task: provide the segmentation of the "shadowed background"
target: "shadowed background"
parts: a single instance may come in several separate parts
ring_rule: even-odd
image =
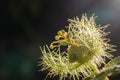
[[[0,3],[0,80],[44,80],[45,76],[46,76],[46,72],[38,72],[38,71],[40,67],[37,66],[37,63],[41,54],[39,47],[48,44],[53,41],[57,31],[64,28],[64,26],[67,26],[68,24],[67,20],[68,18],[72,18],[76,16],[81,17],[82,13],[87,13],[88,16],[91,16],[94,12],[98,18],[96,19],[96,23],[99,24],[104,25],[108,24],[112,25],[110,26],[106,29],[106,31],[110,31],[112,33],[107,37],[110,37],[111,41],[110,43],[118,46],[117,49],[118,51],[112,54],[116,56],[120,55],[120,21],[120,0],[1,0]],[[112,77],[111,76],[111,80],[118,80],[120,79],[120,75]],[[56,80],[58,80],[57,77]]]

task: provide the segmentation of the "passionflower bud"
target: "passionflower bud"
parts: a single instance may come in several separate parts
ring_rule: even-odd
[[[49,72],[46,78],[49,76],[50,77],[54,76],[59,75],[59,79],[62,80],[66,78],[67,77],[74,80],[79,80],[81,76],[81,78],[85,78],[90,76],[94,76],[96,74],[100,72],[100,68],[102,64],[106,64],[106,58],[110,59],[113,56],[109,53],[116,50],[112,48],[115,46],[108,44],[109,41],[110,40],[104,37],[109,33],[104,32],[104,29],[109,25],[103,27],[98,25],[96,25],[94,15],[89,18],[91,19],[88,19],[86,15],[82,15],[82,18],[80,19],[77,17],[73,19],[68,19],[69,23],[69,26],[67,26],[68,31],[61,30],[57,32],[56,38],[55,36],[56,41],[53,41],[50,45],[50,47],[47,46],[43,48],[41,48],[42,55],[40,65],[42,65],[42,67],[41,71],[48,70]],[[62,46],[67,46],[64,51],[62,50],[61,49]]]

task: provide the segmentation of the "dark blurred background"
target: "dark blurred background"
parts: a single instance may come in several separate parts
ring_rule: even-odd
[[[106,31],[110,31],[112,33],[107,37],[110,37],[111,41],[110,43],[118,46],[117,49],[118,51],[114,52],[113,55],[116,56],[120,55],[120,26],[120,0],[0,0],[0,80],[42,80],[46,77],[46,72],[38,72],[38,71],[40,67],[37,67],[37,63],[41,54],[39,47],[48,44],[54,40],[54,36],[58,30],[62,29],[63,28],[68,24],[67,20],[68,18],[72,18],[76,16],[81,17],[82,13],[87,13],[88,16],[91,16],[94,12],[98,18],[96,19],[96,23],[101,25],[112,24],[106,30]],[[111,77],[111,80],[120,80],[120,75],[115,76]]]

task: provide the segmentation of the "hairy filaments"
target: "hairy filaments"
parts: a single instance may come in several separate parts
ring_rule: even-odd
[[[102,64],[106,64],[106,58],[110,58],[113,56],[109,53],[111,52],[115,50],[116,49],[113,49],[114,46],[110,44],[108,44],[109,41],[110,40],[104,37],[109,33],[105,33],[104,30],[107,26],[102,27],[97,25],[96,24],[94,20],[95,20],[94,14],[89,20],[86,15],[83,15],[81,19],[80,19],[77,17],[72,20],[73,19],[69,19],[69,25],[67,26],[68,30],[67,32],[63,30],[58,31],[57,35],[55,37],[55,41],[51,43],[50,48],[47,45],[47,51],[45,47],[43,48],[45,49],[41,49],[42,55],[40,65],[42,65],[42,67],[41,71],[48,70],[49,72],[46,78],[49,76],[50,77],[54,76],[59,75],[60,79],[61,80],[66,78],[67,77],[71,79],[78,80],[80,79],[80,75],[83,79],[84,78],[91,76],[95,76],[93,75],[99,73],[100,69],[99,68]],[[67,46],[68,48],[62,52],[60,48],[63,46]]]

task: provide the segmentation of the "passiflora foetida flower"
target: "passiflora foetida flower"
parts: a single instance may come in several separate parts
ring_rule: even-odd
[[[93,76],[101,71],[100,70],[101,65],[106,64],[106,59],[108,58],[109,60],[112,56],[110,53],[113,51],[115,51],[115,49],[113,49],[114,45],[109,44],[109,39],[105,37],[108,33],[109,32],[104,32],[105,28],[109,25],[103,26],[97,25],[96,26],[94,14],[88,19],[86,15],[87,14],[83,14],[81,18],[75,17],[74,19],[68,19],[69,25],[65,28],[67,28],[67,31],[63,30],[58,31],[56,36],[55,37],[55,41],[53,41],[48,47],[47,45],[41,49],[42,54],[41,61],[39,62],[42,67],[41,71],[48,70],[49,72],[46,77],[46,80],[48,76],[50,77],[58,75],[60,80],[66,79],[66,77],[67,77],[74,80],[80,80],[81,78],[83,79],[90,76]],[[68,47],[61,51],[61,48],[64,46]],[[108,79],[106,78],[105,78],[106,80]]]

